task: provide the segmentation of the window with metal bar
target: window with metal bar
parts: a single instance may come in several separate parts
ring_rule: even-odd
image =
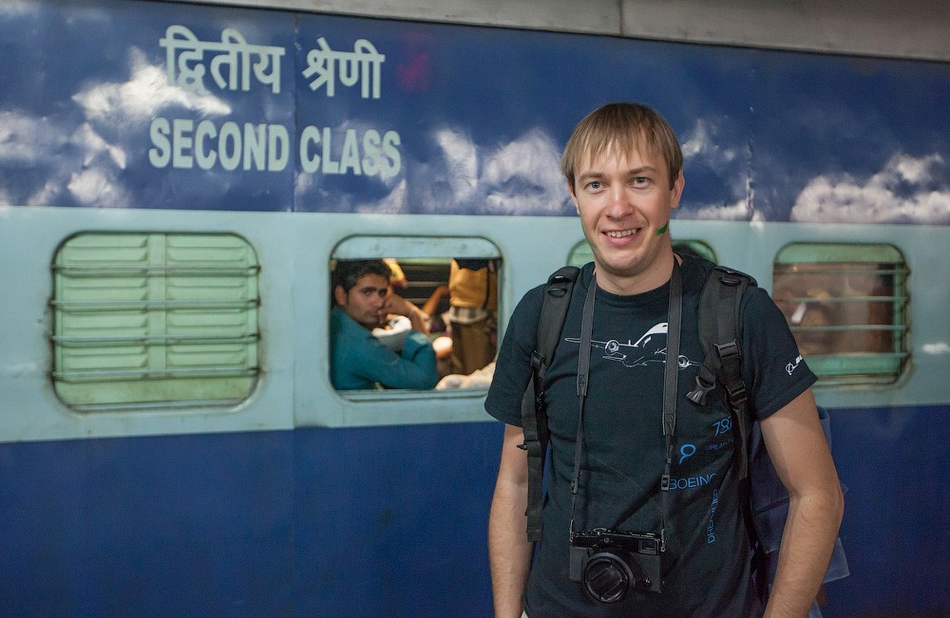
[[[62,400],[77,410],[188,405],[229,405],[246,399],[254,387],[259,374],[258,357],[259,265],[254,250],[244,239],[232,234],[121,233],[94,232],[75,235],[60,246],[53,260],[53,383]]]
[[[773,267],[773,297],[785,315],[810,368],[820,377],[822,384],[888,384],[897,382],[909,361],[908,322],[908,268],[903,256],[896,247],[886,244],[793,243],[784,247],[776,257]]]

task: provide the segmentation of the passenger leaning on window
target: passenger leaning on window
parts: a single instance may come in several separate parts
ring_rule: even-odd
[[[381,260],[339,261],[332,276],[334,306],[331,312],[331,380],[336,390],[346,390],[379,388],[432,389],[438,381],[435,352],[428,338],[428,316],[410,302],[394,293],[390,287],[390,267]],[[374,329],[385,327],[389,317],[394,315],[407,317],[410,324],[400,350],[392,349],[372,333]]]

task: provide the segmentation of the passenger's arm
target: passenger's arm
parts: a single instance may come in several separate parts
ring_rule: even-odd
[[[520,618],[523,610],[523,595],[533,553],[533,543],[528,543],[526,535],[526,518],[528,469],[526,452],[517,447],[525,441],[521,427],[506,425],[497,480],[489,516],[488,541],[495,612],[495,618]]]
[[[429,326],[428,324],[429,316],[411,302],[396,294],[390,291],[384,302],[380,312],[380,317],[381,321],[385,320],[386,315],[391,314],[396,314],[405,316],[409,318],[411,322],[413,330],[429,335]]]
[[[763,437],[773,464],[790,497],[789,511],[780,547],[776,577],[763,618],[805,618],[815,599],[828,566],[843,513],[843,497],[831,454],[818,417],[813,394],[809,389],[778,411],[761,422]]]
[[[436,288],[423,305],[421,309],[424,314],[431,316],[436,313],[438,305],[442,298],[444,296],[449,294],[449,289],[447,285],[443,285]]]
[[[405,340],[401,354],[397,357],[393,352],[388,362],[377,368],[380,373],[379,382],[385,386],[392,388],[419,389],[429,389],[434,388],[439,379],[436,355],[431,343],[425,335],[419,332],[411,332]]]
[[[408,389],[417,389],[421,390],[434,388],[439,379],[435,352],[425,335],[412,331],[405,340],[401,354],[395,353],[376,341],[374,337],[367,332],[365,338],[352,344],[360,346],[350,355],[353,371],[372,382],[377,382],[387,388]]]

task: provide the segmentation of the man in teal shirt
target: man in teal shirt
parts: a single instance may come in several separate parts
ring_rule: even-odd
[[[381,260],[359,260],[355,261],[340,261],[333,273],[333,296],[335,304],[331,312],[331,381],[337,390],[371,389],[376,388],[433,389],[438,381],[435,352],[427,336],[427,316],[412,303],[392,292],[389,283],[390,267]],[[393,314],[408,317],[412,328],[408,334],[400,352],[392,351],[373,335],[372,330],[385,324],[388,316]]]

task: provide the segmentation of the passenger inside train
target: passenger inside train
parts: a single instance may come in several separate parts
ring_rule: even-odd
[[[451,326],[453,372],[467,375],[484,368],[494,360],[497,344],[497,265],[494,259],[471,259],[457,258],[452,260],[448,286],[450,308],[447,316]]]
[[[451,354],[449,358],[449,373],[441,378],[436,390],[449,390],[463,388],[488,388],[494,375],[494,360],[497,350],[497,311],[498,261],[494,259],[457,257],[451,260],[448,279],[449,307],[443,316],[451,341]]]
[[[382,388],[430,389],[435,387],[439,379],[435,349],[429,339],[429,316],[415,305],[393,291],[390,282],[393,270],[383,260],[340,260],[332,273],[333,306],[330,323],[331,347],[331,380],[336,390],[348,390]],[[386,328],[391,317],[398,323],[401,316],[409,325]],[[389,343],[383,343],[388,330],[395,334]],[[382,329],[378,336],[373,334],[373,329]]]

